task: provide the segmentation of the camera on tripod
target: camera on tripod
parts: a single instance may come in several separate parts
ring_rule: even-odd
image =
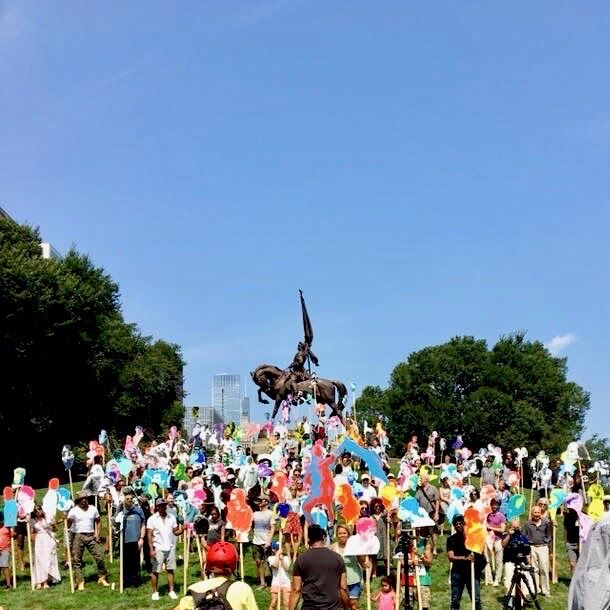
[[[528,540],[524,535],[517,531],[510,534],[510,538],[504,550],[504,561],[513,563],[517,566],[526,562],[531,554],[531,546]]]

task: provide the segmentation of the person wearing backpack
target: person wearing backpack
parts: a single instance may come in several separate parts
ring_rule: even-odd
[[[226,542],[217,542],[209,546],[206,556],[206,569],[211,576],[206,580],[202,580],[191,585],[186,594],[173,610],[259,610],[251,587],[243,581],[235,581],[230,579],[238,564],[238,554],[233,544]]]

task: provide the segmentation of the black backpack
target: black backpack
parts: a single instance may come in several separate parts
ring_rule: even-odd
[[[227,600],[226,596],[227,592],[233,581],[228,580],[215,588],[203,593],[199,593],[189,588],[188,592],[194,600],[194,610],[232,610],[232,608]]]

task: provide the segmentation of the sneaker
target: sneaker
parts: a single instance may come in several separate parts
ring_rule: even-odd
[[[85,587],[84,581],[82,581],[78,583],[78,587],[76,588],[80,591],[82,591],[86,588]]]
[[[159,601],[160,597],[158,592],[154,592],[153,594],[152,592],[151,599],[153,601]]]
[[[105,587],[109,587],[110,586],[105,577],[99,577],[97,583]]]
[[[173,590],[169,592],[168,596],[172,599],[174,600],[178,598],[177,594]]]

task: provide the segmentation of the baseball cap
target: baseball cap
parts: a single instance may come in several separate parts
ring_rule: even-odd
[[[166,499],[162,498],[157,498],[155,501],[155,507],[163,506],[167,506],[168,503],[167,503]]]
[[[362,475],[361,479],[362,481],[366,480],[369,480],[370,482],[370,476],[366,473]]]

